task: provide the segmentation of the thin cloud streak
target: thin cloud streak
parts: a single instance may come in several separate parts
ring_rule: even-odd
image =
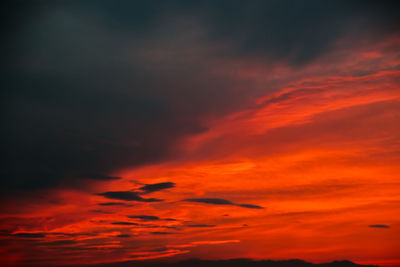
[[[230,201],[225,199],[215,198],[192,198],[190,199],[185,199],[184,201],[190,202],[201,203],[216,205],[230,205],[235,206],[252,209],[265,209],[262,207],[257,205],[247,204],[236,204]]]

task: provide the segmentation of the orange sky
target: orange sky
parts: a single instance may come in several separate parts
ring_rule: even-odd
[[[175,260],[197,257],[207,259],[247,258],[262,259],[279,259],[298,258],[314,262],[348,259],[356,262],[400,266],[400,139],[400,87],[399,54],[395,48],[400,46],[399,38],[369,46],[362,47],[348,55],[346,40],[337,43],[337,49],[302,68],[290,67],[284,63],[271,65],[255,59],[236,59],[214,62],[210,71],[239,85],[239,90],[246,90],[246,86],[263,87],[273,85],[274,90],[256,99],[252,105],[223,116],[205,116],[203,122],[207,131],[180,139],[174,146],[173,156],[170,160],[137,168],[127,168],[112,174],[122,179],[97,183],[86,190],[62,189],[44,190],[37,202],[8,202],[0,218],[2,227],[0,255],[11,266],[22,262],[69,263],[89,263],[138,259],[152,259]],[[125,201],[98,194],[115,191],[140,191],[144,184],[175,183],[169,188],[157,191],[139,193],[142,199],[161,199],[164,201]],[[221,205],[216,199],[226,200]]]

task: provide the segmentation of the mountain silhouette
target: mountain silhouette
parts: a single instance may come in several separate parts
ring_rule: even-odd
[[[316,264],[297,259],[285,260],[263,260],[257,261],[249,259],[240,259],[218,260],[211,260],[191,259],[173,263],[169,262],[141,261],[128,261],[122,262],[108,263],[89,265],[81,265],[78,267],[149,267],[377,267],[377,265],[362,265],[354,263],[350,261],[345,260],[341,261],[335,261],[328,263],[324,263]]]

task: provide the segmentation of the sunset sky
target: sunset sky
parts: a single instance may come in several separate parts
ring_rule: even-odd
[[[1,8],[1,68],[2,72],[1,101],[0,258],[0,266],[29,266],[115,262],[154,259],[173,262],[191,258],[210,259],[248,258],[253,259],[301,259],[317,263],[346,259],[358,263],[400,267],[400,35],[399,4],[394,1],[316,1],[285,0],[263,1],[206,0],[190,1],[12,1]]]

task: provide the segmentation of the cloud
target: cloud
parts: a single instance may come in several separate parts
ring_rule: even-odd
[[[2,172],[0,188],[3,194],[14,195],[18,191],[60,187],[85,188],[87,181],[107,181],[119,178],[106,175],[128,167],[160,162],[176,157],[175,144],[185,137],[207,131],[203,118],[223,116],[251,103],[261,93],[258,88],[246,85],[247,91],[235,80],[216,74],[215,70],[220,54],[224,59],[264,58],[266,62],[284,61],[294,66],[305,65],[327,53],[336,42],[347,34],[355,40],[366,40],[364,30],[380,41],[384,35],[397,33],[399,27],[397,9],[384,1],[369,1],[361,5],[356,1],[323,1],[294,2],[288,1],[222,1],[216,5],[212,0],[182,4],[174,1],[156,5],[144,4],[137,8],[130,4],[116,5],[103,1],[90,3],[90,10],[85,3],[53,2],[17,5],[3,17],[6,27],[2,33],[4,49],[0,49],[3,60],[1,64],[5,79],[1,97],[2,115],[2,143],[4,158],[0,161]],[[184,25],[198,17],[197,27],[179,28],[173,23],[164,22],[181,18]],[[25,14],[18,19],[8,14]],[[221,50],[209,49],[222,46]]]
[[[368,225],[368,227],[375,228],[390,228],[390,226],[389,225],[379,224],[376,224],[372,225]]]
[[[105,198],[121,200],[125,201],[129,201],[148,202],[159,202],[164,200],[154,198],[150,198],[146,199],[147,198],[142,198],[137,192],[129,191],[108,191],[110,192],[106,192],[97,194],[97,195],[104,196]]]
[[[144,193],[150,193],[158,191],[175,187],[175,183],[171,182],[162,182],[164,183],[148,184],[140,188],[143,192]]]
[[[47,236],[43,233],[33,233],[23,232],[19,232],[21,233],[16,233],[12,235],[16,237],[27,238],[44,238]]]
[[[110,224],[115,225],[131,226],[137,226],[140,224],[129,222],[113,222]]]
[[[123,238],[127,238],[131,237],[131,235],[125,234],[118,234],[120,235],[116,235],[116,237]]]
[[[149,215],[129,215],[126,217],[133,219],[139,219],[143,221],[178,221],[177,219],[169,218],[161,218],[157,216]]]
[[[154,221],[161,220],[160,218],[156,216],[146,215],[131,215],[126,217],[134,219],[139,219],[145,221]]]
[[[109,211],[105,211],[98,209],[92,209],[87,211],[97,213],[109,214],[111,214],[113,213]]]
[[[222,205],[235,205],[234,203],[228,200],[217,198],[192,198],[190,199],[185,199],[184,201],[192,202],[203,203],[209,204]]]
[[[183,200],[185,201],[192,202],[209,204],[218,205],[231,205],[245,208],[256,209],[265,209],[262,207],[257,205],[247,204],[237,204],[225,199],[217,198],[192,198],[188,199]]]
[[[265,209],[262,207],[257,205],[247,204],[237,204],[237,206],[244,207],[244,208],[257,209]]]
[[[175,234],[177,233],[169,232],[164,232],[154,231],[156,232],[151,232],[151,234],[158,235],[166,235]]]

